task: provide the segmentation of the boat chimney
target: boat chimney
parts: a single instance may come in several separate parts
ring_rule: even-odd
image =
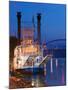
[[[17,17],[18,29],[18,45],[20,45],[21,35],[21,12],[17,12]]]
[[[37,15],[37,38],[40,45],[41,43],[41,32],[40,28],[41,24],[41,14],[39,12]]]

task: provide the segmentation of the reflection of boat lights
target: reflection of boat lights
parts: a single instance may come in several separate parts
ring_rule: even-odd
[[[58,65],[58,59],[56,59],[56,69]]]
[[[46,64],[44,64],[44,75],[46,75]]]
[[[53,71],[53,59],[51,57],[51,74]]]
[[[39,81],[40,80],[36,79],[36,87],[40,86],[39,85]]]
[[[31,85],[34,86],[34,81],[33,79]]]
[[[62,69],[62,81],[61,79],[63,85],[64,83],[64,71]]]

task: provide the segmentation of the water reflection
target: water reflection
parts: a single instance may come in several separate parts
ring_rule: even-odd
[[[40,74],[36,75],[35,74],[32,78],[32,85],[36,87],[44,87],[45,85],[45,78],[44,80],[45,76],[42,74],[38,75]]]
[[[54,58],[53,61],[53,72],[51,73],[49,68],[50,68],[51,65],[50,64],[52,63],[48,62],[47,65],[47,70],[46,79],[48,86],[53,86],[56,85],[54,86],[59,85],[65,85],[65,79],[66,77],[65,72],[66,74],[65,66],[66,66],[65,62],[65,58],[57,58],[59,59]]]
[[[29,80],[30,80],[33,87],[45,87],[45,86],[54,86],[55,85],[56,86],[56,85],[65,85],[65,78],[66,78],[65,75],[66,72],[65,72],[65,59],[64,58],[55,59],[56,58],[52,59],[52,64],[51,61],[48,61],[46,67],[44,68],[44,73],[41,73],[41,74],[34,74],[34,75],[30,76]],[[51,70],[51,66],[53,70]],[[46,71],[46,72],[45,72]],[[52,72],[51,71],[52,71]],[[46,73],[46,74],[45,74]],[[26,78],[25,78],[26,79]]]

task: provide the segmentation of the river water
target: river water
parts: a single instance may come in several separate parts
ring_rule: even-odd
[[[24,77],[25,80],[27,80],[31,81],[32,86],[36,87],[40,87],[53,86],[59,86],[66,85],[66,59],[64,58],[52,58],[52,63],[51,60],[48,61],[46,65],[46,68],[44,68],[44,73],[42,74],[43,73],[39,74],[34,74],[31,76]],[[46,73],[45,75],[45,71],[46,69]]]

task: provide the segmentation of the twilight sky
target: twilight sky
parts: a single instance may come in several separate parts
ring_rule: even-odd
[[[17,19],[16,14],[19,10],[20,11],[22,15],[21,22],[21,29],[23,29],[25,27],[32,27],[32,18],[34,15],[35,30],[35,39],[37,36],[37,13],[41,13],[41,40],[43,41],[47,41],[45,42],[57,39],[63,39],[67,37],[65,37],[66,29],[66,20],[65,22],[66,18],[66,6],[63,4],[54,4],[40,3],[36,3],[20,2],[10,1],[9,4],[9,24],[10,22],[9,26],[10,25],[9,27],[10,31],[10,35],[12,36],[16,36],[17,38]]]

